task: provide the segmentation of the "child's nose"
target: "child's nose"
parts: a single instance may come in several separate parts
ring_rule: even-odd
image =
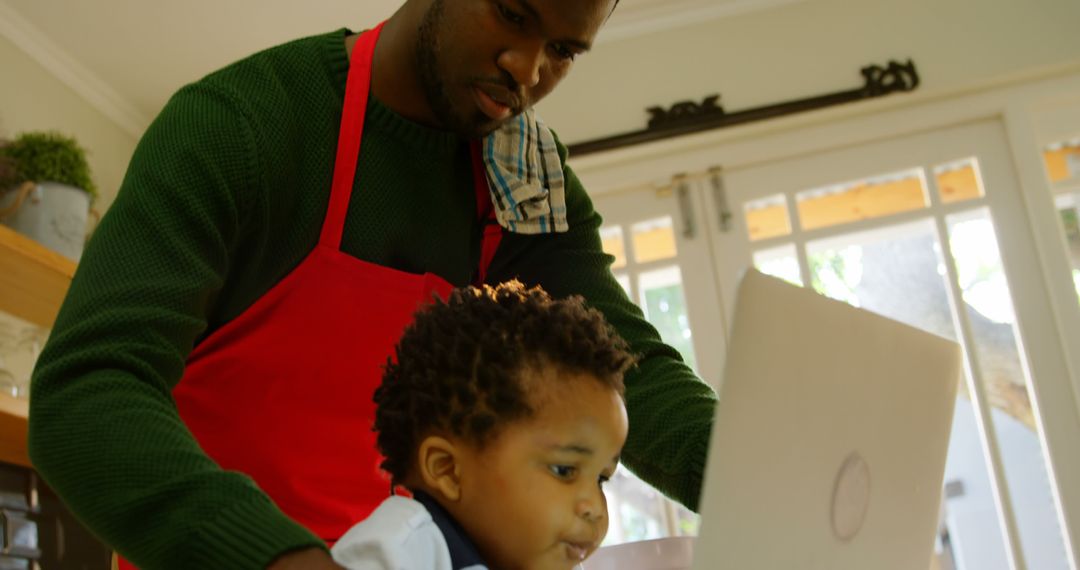
[[[576,510],[578,516],[590,522],[596,522],[606,517],[607,509],[606,498],[601,490],[597,489],[595,491],[587,493],[579,499]]]

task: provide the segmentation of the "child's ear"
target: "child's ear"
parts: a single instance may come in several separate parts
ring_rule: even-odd
[[[418,463],[420,474],[427,487],[434,491],[440,493],[447,501],[456,501],[460,498],[461,490],[461,465],[460,448],[450,441],[442,437],[436,436],[429,436],[421,442],[418,452]]]

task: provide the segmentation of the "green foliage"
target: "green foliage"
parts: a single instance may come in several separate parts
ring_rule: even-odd
[[[15,160],[6,154],[5,149],[10,145],[10,141],[0,139],[0,192],[14,184],[16,178]]]
[[[855,291],[862,279],[863,269],[863,248],[858,245],[850,245],[838,250],[830,249],[811,254],[808,257],[813,288],[820,293],[834,299],[846,302],[857,307],[861,306],[859,296]]]
[[[96,198],[97,190],[92,180],[84,149],[73,139],[56,132],[27,132],[19,135],[15,140],[0,146],[0,188],[8,188],[26,181],[44,182],[48,181],[65,184],[82,189],[90,195],[91,199]]]
[[[1080,239],[1080,221],[1078,221],[1078,210],[1074,208],[1068,208],[1060,210],[1062,221],[1067,238],[1071,240]]]
[[[670,286],[647,289],[645,292],[648,321],[657,328],[663,341],[678,351],[687,365],[696,369],[696,361],[687,318],[688,312],[682,285],[676,284]]]

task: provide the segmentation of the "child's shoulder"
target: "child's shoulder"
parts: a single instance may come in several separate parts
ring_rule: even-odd
[[[366,519],[356,524],[346,532],[331,550],[334,560],[349,570],[402,569],[452,570],[450,555],[446,540],[427,509],[419,502],[410,498],[393,496],[388,498]]]

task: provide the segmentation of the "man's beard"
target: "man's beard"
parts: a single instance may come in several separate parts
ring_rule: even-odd
[[[425,98],[436,118],[444,129],[454,132],[466,138],[479,138],[489,133],[494,127],[456,113],[443,76],[440,72],[438,55],[440,48],[443,19],[444,0],[433,0],[419,27],[415,53],[420,82]]]

